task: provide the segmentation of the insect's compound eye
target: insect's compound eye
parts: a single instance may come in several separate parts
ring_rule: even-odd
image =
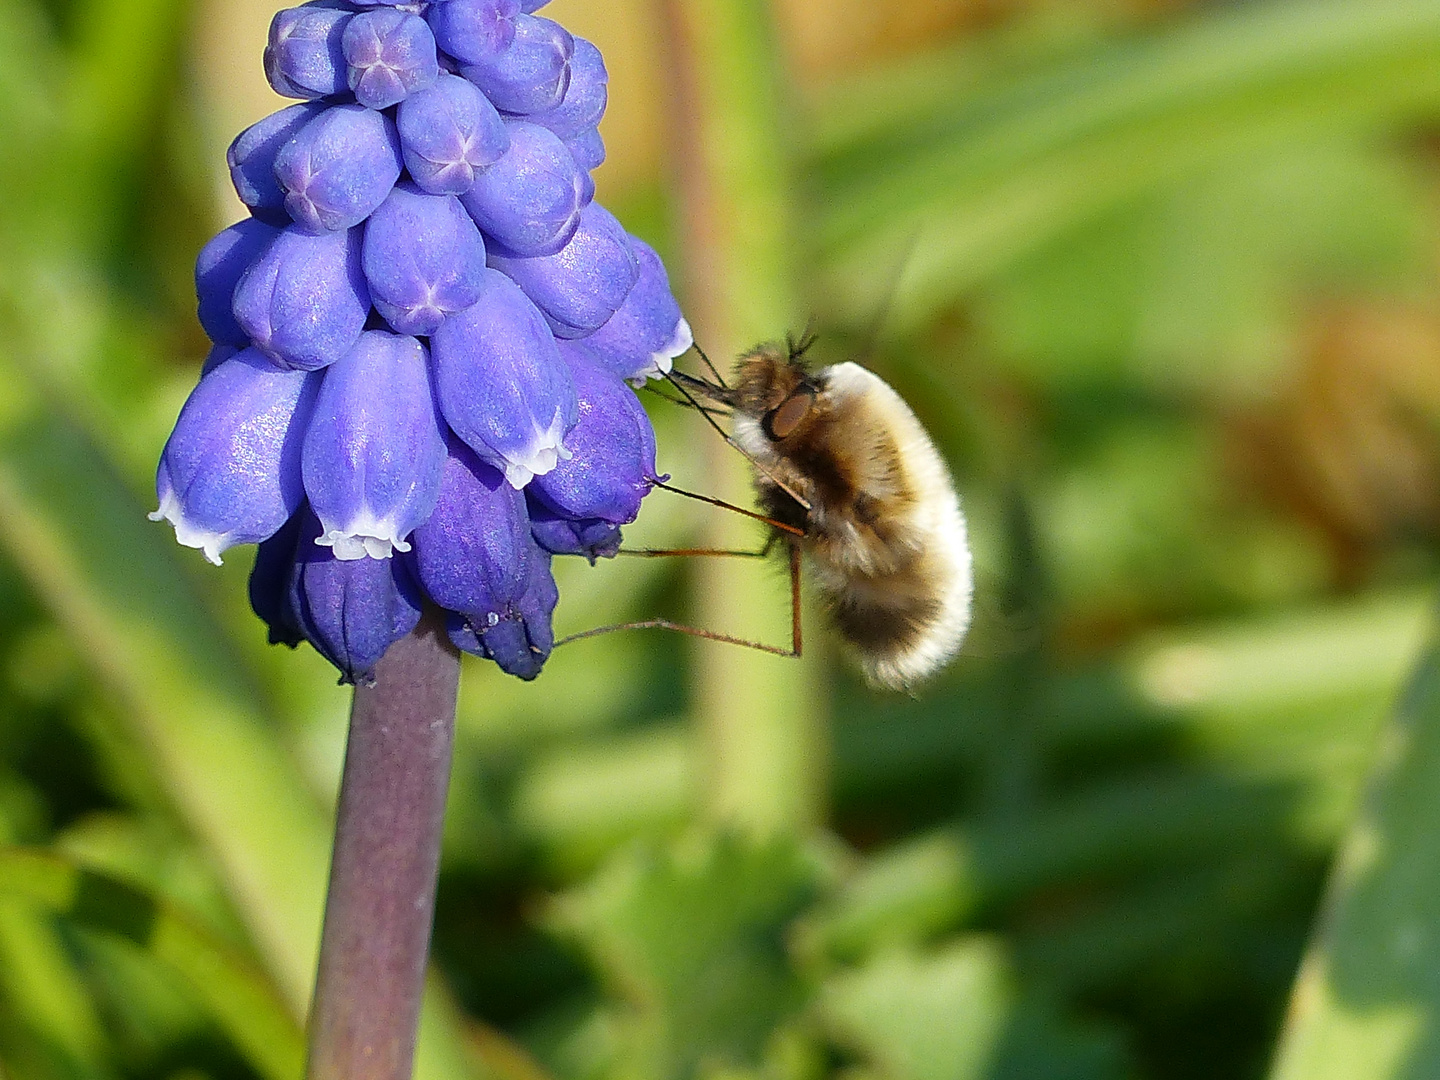
[[[795,431],[808,414],[814,403],[814,394],[807,390],[801,390],[794,393],[780,405],[765,415],[764,424],[767,433],[772,439],[783,440]]]

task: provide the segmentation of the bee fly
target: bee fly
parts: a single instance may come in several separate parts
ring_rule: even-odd
[[[760,518],[790,545],[794,639],[790,651],[655,619],[625,627],[661,627],[790,656],[800,656],[799,557],[803,552],[836,626],[872,685],[904,691],[937,672],[959,649],[970,620],[972,569],[965,523],[949,472],[924,428],[902,398],[878,376],[853,361],[809,371],[803,357],[814,338],[760,345],[737,359],[731,386],[702,354],[714,381],[674,372],[666,377],[691,405],[750,461],[762,516],[661,483],[666,489]],[[758,555],[764,552],[693,551],[633,552],[637,554]],[[712,418],[713,406],[721,406],[733,420],[729,434]]]

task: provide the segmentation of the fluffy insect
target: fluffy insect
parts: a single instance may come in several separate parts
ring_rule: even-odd
[[[771,520],[787,527],[775,534],[801,549],[837,626],[871,683],[894,690],[908,690],[943,667],[958,651],[971,618],[972,568],[965,522],[950,475],[934,444],[908,405],[887,383],[859,364],[846,362],[810,371],[804,361],[810,339],[761,345],[737,359],[731,385],[674,373],[672,380],[683,393],[727,407],[733,419],[729,439],[752,461],[757,501]]]

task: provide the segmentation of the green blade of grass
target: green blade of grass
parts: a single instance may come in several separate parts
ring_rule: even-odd
[[[183,978],[206,1011],[265,1080],[297,1080],[304,1066],[304,1039],[287,1006],[261,971],[173,904],[119,879],[93,871],[51,853],[21,848],[0,848],[0,895],[31,904],[88,928],[113,933],[133,942]]]
[[[1068,66],[1053,68],[979,99],[961,96],[949,116],[901,119],[879,136],[829,151],[816,167],[820,191],[819,242],[836,302],[872,310],[877,292],[889,287],[873,269],[890,263],[909,237],[919,237],[893,303],[897,323],[913,326],[951,298],[1092,216],[1215,163],[1279,141],[1341,131],[1376,131],[1434,114],[1440,107],[1440,7],[1418,0],[1312,0],[1238,7],[1121,50],[1110,46]]]
[[[1440,679],[1440,648],[1431,647],[1385,734],[1366,802],[1344,841],[1315,936],[1295,984],[1272,1078],[1278,1080],[1324,1080],[1361,1077],[1371,1080],[1433,1076],[1440,1072],[1440,899]]]

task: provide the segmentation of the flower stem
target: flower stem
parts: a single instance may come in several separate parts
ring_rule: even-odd
[[[355,689],[339,807],[317,982],[311,1013],[308,1080],[407,1080],[411,1076],[433,915],[444,811],[450,773],[460,658],[433,612],[407,637],[393,645],[376,668],[374,685]]]

